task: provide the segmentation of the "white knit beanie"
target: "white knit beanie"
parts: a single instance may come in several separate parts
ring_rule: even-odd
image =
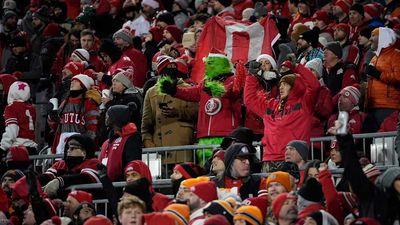
[[[318,73],[318,78],[322,77],[323,69],[322,60],[318,58],[314,58],[316,59],[313,59],[309,61],[305,64],[305,68],[306,67],[313,70]]]
[[[25,102],[29,100],[30,96],[30,88],[28,84],[24,82],[20,81],[16,81],[10,86],[7,99],[8,104],[10,104],[15,101],[21,101]]]
[[[153,8],[154,9],[158,9],[159,7],[159,2],[158,2],[155,0],[143,0],[141,4],[143,8],[144,4],[149,6]]]
[[[94,80],[90,77],[86,75],[82,74],[79,74],[72,77],[72,80],[78,80],[81,84],[82,85],[88,90],[94,85]]]
[[[80,48],[82,49],[75,49],[72,54],[74,54],[82,61],[84,61],[89,62],[90,60],[90,55],[88,51],[84,49]]]
[[[257,57],[256,61],[259,62],[260,62],[261,59],[265,59],[269,61],[273,69],[275,70],[277,69],[277,65],[275,59],[271,56],[267,54],[261,54],[261,55]]]

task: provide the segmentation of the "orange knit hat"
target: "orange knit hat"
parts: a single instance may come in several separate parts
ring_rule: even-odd
[[[186,186],[184,187],[190,188],[197,184],[201,182],[208,181],[210,181],[210,178],[208,177],[199,177],[195,178],[190,178],[185,180],[181,182],[181,186]]]
[[[375,28],[372,32],[371,34],[375,36],[379,35],[379,28]]]
[[[255,206],[242,206],[236,210],[236,213],[234,217],[234,221],[241,219],[247,221],[249,224],[254,225],[262,225],[263,219],[262,213],[261,212],[259,208]]]
[[[268,189],[269,183],[274,182],[280,183],[282,185],[286,188],[287,192],[289,192],[293,189],[292,188],[290,177],[290,174],[286,172],[276,171],[278,172],[274,172],[269,175],[266,182],[266,189]]]
[[[188,222],[190,218],[190,210],[188,205],[182,204],[171,204],[164,209],[164,213],[168,214],[169,215],[180,225],[188,225]]]

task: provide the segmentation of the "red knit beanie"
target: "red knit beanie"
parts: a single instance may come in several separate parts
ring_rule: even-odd
[[[75,76],[76,75],[83,73],[84,71],[85,66],[82,63],[78,62],[72,62],[72,61],[68,63],[64,66],[64,69],[67,69],[72,72],[70,73]]]
[[[172,36],[177,43],[181,43],[182,41],[182,36],[183,34],[181,30],[175,25],[170,25],[166,27],[165,30],[167,30]]]
[[[68,194],[68,196],[75,198],[75,199],[80,203],[84,202],[93,203],[92,196],[93,195],[89,193],[84,191],[78,190],[74,191],[73,191]]]
[[[199,198],[208,203],[214,200],[218,199],[217,192],[217,188],[214,182],[210,181],[206,182],[201,182],[197,184],[196,184],[190,189],[192,193],[196,194]]]
[[[348,24],[342,23],[340,23],[336,25],[335,28],[336,29],[340,29],[346,33],[346,34],[350,34],[350,26]]]
[[[60,32],[61,31],[60,26],[56,23],[49,23],[45,28],[43,31],[43,36],[46,37],[53,37],[57,36]]]
[[[29,161],[29,155],[28,151],[26,147],[22,145],[18,145],[20,146],[13,146],[9,148],[8,156],[9,156],[7,160],[10,161],[20,161],[25,162]]]
[[[276,197],[272,203],[272,209],[274,217],[277,219],[279,218],[279,214],[281,209],[284,204],[284,202],[288,199],[295,199],[295,196],[292,195],[288,193],[281,193]]]
[[[83,225],[113,225],[113,223],[106,217],[101,215],[97,215],[97,216],[90,217],[89,219],[85,221]]]

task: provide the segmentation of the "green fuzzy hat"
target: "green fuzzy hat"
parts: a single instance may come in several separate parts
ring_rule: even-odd
[[[232,72],[231,67],[229,60],[225,54],[219,53],[213,53],[213,51],[211,51],[208,56],[204,59],[205,65],[205,79],[212,79],[222,74],[228,74]]]
[[[229,60],[225,54],[224,53],[214,49],[212,49],[207,58],[204,59],[205,65],[205,76],[204,80],[205,86],[210,92],[210,94],[214,97],[222,97],[225,93],[225,88],[223,83],[218,81],[214,80],[213,79],[223,74],[228,74],[232,73],[231,66]]]

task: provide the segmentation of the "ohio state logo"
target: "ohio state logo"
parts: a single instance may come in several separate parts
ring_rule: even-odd
[[[221,100],[217,98],[212,98],[208,100],[205,105],[205,111],[207,115],[211,116],[215,115],[221,110],[222,106]]]

